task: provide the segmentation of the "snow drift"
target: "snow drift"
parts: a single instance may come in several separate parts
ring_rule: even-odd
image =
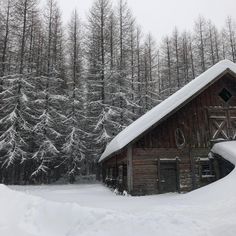
[[[170,194],[141,197],[127,197],[117,196],[101,185],[97,184],[93,185],[61,186],[25,187],[13,187],[19,191],[14,191],[5,186],[0,185],[0,236],[99,236],[129,236],[133,235],[142,236],[151,235],[174,236],[235,236],[236,232],[236,190],[235,186],[236,178],[236,172],[234,169],[233,172],[223,179],[205,187],[184,195]],[[222,156],[236,165],[236,141],[223,143],[216,144],[212,151]]]

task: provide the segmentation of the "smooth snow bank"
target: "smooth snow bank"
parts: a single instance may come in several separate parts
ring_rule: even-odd
[[[0,207],[1,211],[0,218],[0,235],[3,236],[79,236],[97,236],[120,235],[118,232],[119,228],[111,225],[114,220],[118,222],[120,221],[124,223],[126,216],[107,209],[87,207],[82,206],[75,202],[67,201],[69,202],[52,201],[11,190],[0,184]],[[129,231],[129,225],[126,225],[125,233]],[[118,233],[112,233],[116,229]],[[49,190],[52,186],[48,186]]]
[[[226,142],[221,142],[214,145],[212,149],[212,152],[219,155],[225,159],[229,161],[233,164],[236,165],[236,141],[224,141]]]
[[[222,179],[219,180],[205,187],[189,193],[185,196],[189,197],[193,197],[193,198],[196,202],[196,198],[199,201],[204,201],[204,200],[213,202],[215,204],[224,206],[227,205],[232,205],[232,207],[236,206],[236,187],[235,189],[236,181],[236,170],[234,167],[234,170],[228,175]],[[221,142],[214,145],[211,151],[211,152],[219,155],[230,162],[234,165],[236,165],[236,141],[224,141],[226,142]],[[235,234],[236,236],[236,232],[235,230]]]
[[[203,89],[208,87],[216,78],[227,70],[229,70],[236,74],[236,64],[228,60],[223,60],[218,63],[196,78],[189,83],[171,96],[138,119],[116,136],[109,144],[99,160],[100,162],[104,160],[112,154],[120,150],[126,146],[140,135],[177,108],[190,98],[196,94]]]
[[[139,197],[127,197],[117,196],[108,189],[103,186],[98,184],[88,185],[46,186],[13,186],[14,191],[3,185],[0,185],[0,236],[122,236],[154,236],[158,235],[165,236],[236,236],[236,170],[233,170],[228,176],[210,185],[187,194],[169,194]],[[236,162],[236,141],[216,144],[211,151],[216,153],[235,164]]]
[[[231,189],[222,187],[224,181],[219,185],[209,186],[186,195],[170,194],[140,197],[128,197],[116,196],[109,190],[103,186],[98,184],[90,185],[61,186],[23,187],[13,187],[19,191],[13,191],[4,186],[0,186],[0,208],[3,212],[0,215],[0,236],[122,236],[154,236],[158,235],[165,236],[236,236],[236,206],[235,191],[232,186],[235,184],[235,177],[230,185]],[[218,194],[223,191],[225,193],[224,197],[218,198]]]

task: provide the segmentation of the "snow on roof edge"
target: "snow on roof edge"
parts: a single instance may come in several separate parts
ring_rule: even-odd
[[[139,118],[126,128],[117,135],[107,146],[104,152],[100,158],[99,162],[103,161],[109,157],[113,154],[119,151],[125,147],[140,135],[150,128],[155,124],[181,105],[187,100],[193,96],[199,91],[204,88],[220,75],[229,69],[231,71],[236,74],[236,64],[229,60],[222,60],[200,75],[186,85],[182,88],[155,107]]]

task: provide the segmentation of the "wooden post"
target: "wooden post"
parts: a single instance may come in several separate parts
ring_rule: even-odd
[[[158,156],[157,161],[157,178],[158,176],[157,180],[158,190],[159,192],[157,193],[161,193],[161,183],[160,168],[160,159]]]
[[[195,166],[195,161],[191,151],[191,147],[190,145],[189,151],[189,155],[191,167],[191,172],[192,186],[192,190],[195,190],[196,188],[196,181]]]
[[[177,189],[179,193],[181,192],[180,179],[180,158],[178,157],[176,157],[176,170],[177,184]]]
[[[131,193],[133,189],[133,164],[132,149],[132,145],[130,145],[127,150],[127,180],[128,192]]]

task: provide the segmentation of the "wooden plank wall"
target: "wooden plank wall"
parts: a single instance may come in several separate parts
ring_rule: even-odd
[[[149,149],[135,148],[133,152],[133,161],[134,187],[133,185],[134,190],[133,194],[138,195],[152,194],[159,193],[158,182],[158,159],[165,160],[175,160],[178,162],[178,166],[179,174],[178,172],[179,182],[179,188],[181,192],[191,190],[192,186],[191,171],[191,167],[188,153],[189,153],[188,149],[181,150],[175,149],[165,149],[167,148],[159,149]]]
[[[194,99],[191,101],[178,111],[160,124],[155,128],[146,134],[135,143],[135,147],[140,148],[140,147],[151,148],[176,148],[175,135],[175,131],[178,127],[183,131],[186,139],[186,145],[195,148],[206,148],[210,146],[210,133],[208,119],[207,114],[208,108],[213,107],[230,107],[228,106],[236,107],[236,92],[235,79],[226,74],[225,77],[221,79],[207,89]],[[219,94],[223,88],[227,89],[235,96],[226,104],[219,96]]]
[[[176,160],[178,172],[178,187],[180,192],[186,192],[190,191],[194,188],[198,188],[203,186],[209,183],[209,181],[202,181],[199,171],[200,171],[200,165],[199,159],[203,157],[207,157],[210,149],[205,148],[197,149],[192,149],[191,154],[188,149],[184,149],[180,150],[171,148],[150,149],[136,148],[133,151],[133,195],[139,195],[154,194],[159,193],[158,178],[158,159],[163,160]],[[194,160],[193,161],[193,167],[190,160],[190,159]],[[193,186],[193,181],[195,181],[195,186]]]
[[[133,144],[133,189],[132,194],[137,195],[154,194],[159,192],[157,178],[158,180],[157,164],[159,158],[175,159],[177,156],[179,159],[178,165],[179,185],[180,191],[190,191],[191,189],[203,186],[205,183],[200,179],[198,157],[206,157],[211,148],[209,123],[208,118],[208,108],[215,107],[236,107],[236,93],[235,78],[234,78],[228,74],[219,80],[171,116],[143,136]],[[118,163],[127,162],[127,149],[120,154],[113,157],[103,163],[104,167],[114,166]],[[180,149],[176,146],[175,131],[179,127],[184,133],[186,142],[184,147]],[[223,88],[228,89],[234,97],[226,104],[219,96],[219,94]]]

